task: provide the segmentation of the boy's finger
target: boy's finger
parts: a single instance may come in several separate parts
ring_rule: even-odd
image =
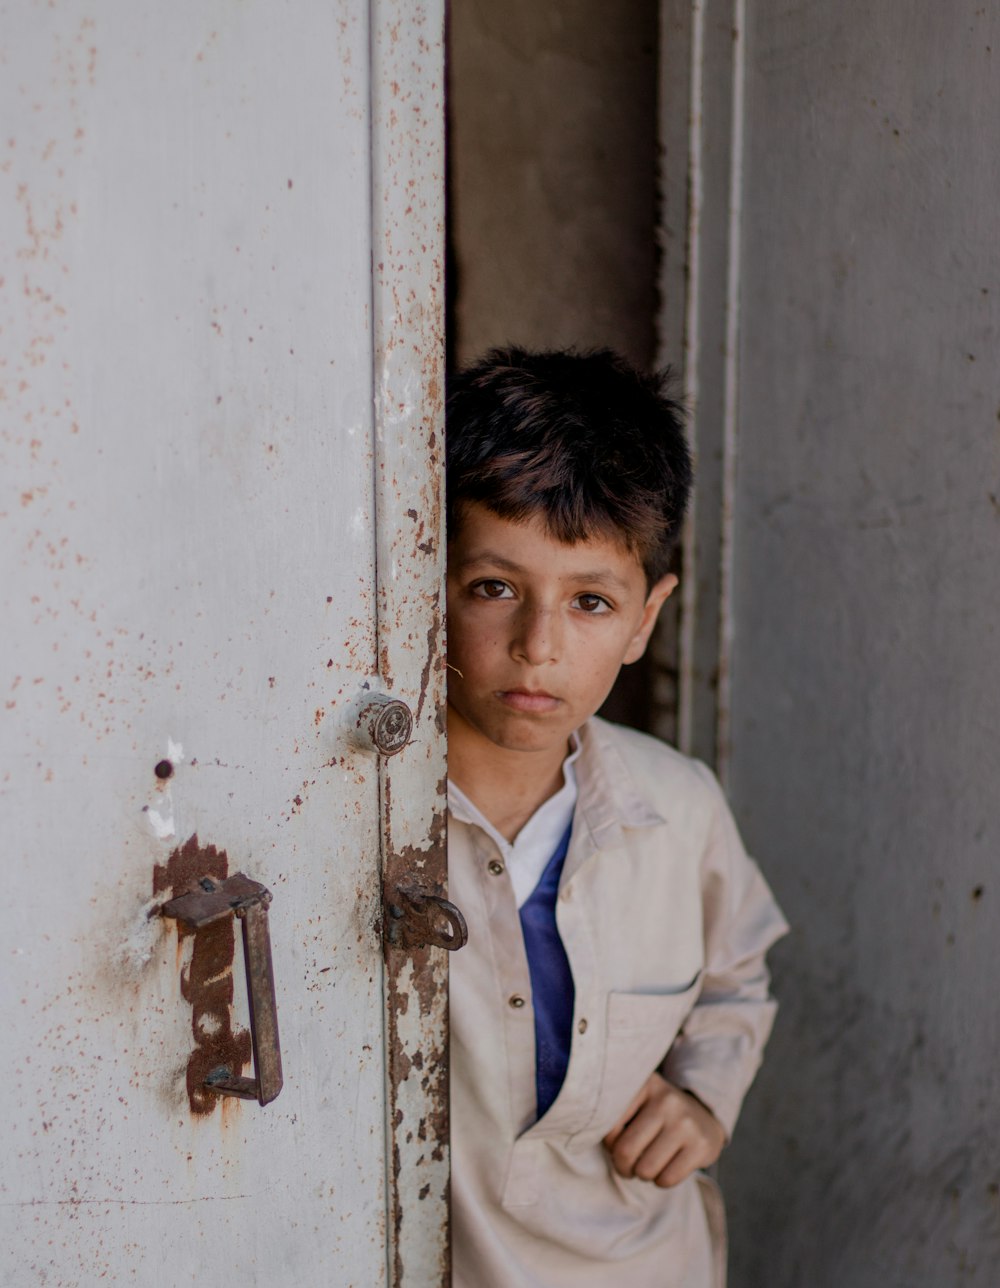
[[[646,1181],[655,1181],[659,1184],[659,1177],[667,1172],[683,1154],[687,1152],[684,1146],[675,1133],[664,1129],[652,1140],[634,1164],[633,1173],[636,1178]]]
[[[653,1106],[647,1105],[642,1107],[621,1134],[611,1149],[612,1160],[616,1170],[622,1175],[628,1177],[634,1175],[637,1162],[658,1138],[663,1137],[665,1142],[661,1147],[665,1152],[663,1166],[677,1149],[677,1143],[667,1149],[666,1141],[674,1134],[665,1128],[661,1116]],[[650,1179],[656,1173],[651,1171]]]
[[[613,1149],[618,1140],[632,1118],[623,1118],[603,1137],[603,1143],[608,1150]]]
[[[623,1114],[603,1139],[603,1142],[608,1149],[612,1149],[622,1132],[633,1119],[648,1099],[652,1078],[643,1085],[635,1096]]]
[[[620,1138],[623,1132],[627,1130],[634,1121],[644,1102],[633,1102],[628,1111],[602,1140],[608,1150],[613,1150]]]
[[[655,1177],[655,1184],[661,1188],[670,1188],[679,1184],[693,1174],[699,1166],[696,1150],[686,1147],[678,1151]]]

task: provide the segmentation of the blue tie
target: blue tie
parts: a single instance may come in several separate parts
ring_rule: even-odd
[[[574,985],[569,962],[557,928],[555,910],[560,878],[572,831],[571,822],[530,896],[519,909],[532,987],[536,1045],[536,1079],[537,1119],[541,1118],[555,1100],[564,1080],[569,1060],[574,999]]]

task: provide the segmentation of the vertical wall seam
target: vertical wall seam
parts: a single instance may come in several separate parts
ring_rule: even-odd
[[[379,180],[377,169],[380,136],[377,125],[376,26],[378,0],[369,0],[367,7],[368,16],[369,114],[369,153],[368,214],[370,241],[369,321],[371,343],[372,443],[371,475],[372,487],[372,508],[373,572],[375,589],[373,618],[374,626],[374,669],[377,675],[381,668],[381,598],[379,592],[379,545],[378,536],[379,514],[378,465],[382,433],[383,401],[380,397],[380,370],[379,365],[380,339],[378,329],[379,314],[376,287],[376,259],[377,255],[375,214],[376,204],[376,190]]]
[[[691,447],[697,465],[698,447],[698,412],[700,341],[700,240],[703,193],[703,69],[705,12],[703,0],[691,0],[690,88],[688,144],[688,201],[686,243],[687,286],[685,299],[683,393],[690,420]],[[678,681],[678,745],[683,752],[691,753],[693,739],[694,665],[697,610],[698,554],[696,532],[696,496],[692,496],[683,536]]]
[[[746,34],[746,0],[733,0],[732,18],[733,48],[727,266],[724,390],[721,539],[720,544],[720,607],[717,724],[717,768],[722,782],[727,785],[730,765],[732,658],[734,639],[733,580],[735,502],[738,455],[740,305],[742,256],[741,245],[743,183]]]
[[[372,442],[371,474],[374,599],[373,612],[375,673],[381,672],[382,616],[378,528],[380,517],[378,474],[384,401],[380,396],[380,310],[377,296],[376,275],[378,249],[375,220],[377,188],[380,178],[378,162],[382,137],[377,118],[378,101],[377,42],[378,0],[368,0],[369,128],[369,163],[368,214],[370,237],[369,323],[371,343]],[[392,1284],[395,1247],[392,1235],[394,1211],[392,1146],[393,1135],[387,1112],[391,1102],[390,1036],[388,1008],[382,1003],[382,1049],[384,1054],[385,1156],[385,1182],[383,1196],[385,1219],[385,1284]],[[384,766],[380,764],[377,776],[379,823],[379,887],[381,891],[388,860],[384,821],[386,813]],[[385,966],[380,952],[381,990],[384,998],[386,989]]]

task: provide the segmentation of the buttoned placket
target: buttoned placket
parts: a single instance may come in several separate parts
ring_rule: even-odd
[[[503,1203],[508,1209],[533,1205],[542,1199],[539,1179],[544,1170],[544,1155],[550,1144],[565,1143],[571,1148],[572,1135],[579,1135],[596,1108],[602,1065],[603,1008],[596,985],[595,960],[595,929],[590,919],[593,913],[576,887],[586,883],[586,862],[596,847],[585,828],[571,842],[566,866],[572,854],[577,875],[572,881],[561,883],[556,910],[557,925],[573,972],[575,998],[569,1063],[562,1088],[546,1115],[528,1126],[512,1143]]]
[[[573,970],[576,1001],[566,1082],[545,1118],[536,1122],[535,1042],[534,1015],[529,968],[513,888],[502,855],[495,841],[477,826],[474,847],[502,1004],[512,1122],[511,1143],[504,1194],[505,1206],[525,1206],[539,1202],[539,1171],[548,1138],[565,1139],[574,1126],[579,1126],[581,1110],[592,1111],[600,1076],[600,1046],[588,1015],[593,997],[593,929],[587,922],[584,902],[573,898],[573,885],[562,885],[557,903],[557,923]],[[589,836],[577,840],[576,847],[594,852]]]
[[[513,1143],[503,1205],[511,1208],[538,1202],[539,1153],[546,1148],[546,1141],[563,1142],[570,1152],[594,1146],[588,1130],[598,1104],[606,1047],[606,990],[599,981],[601,967],[597,945],[600,939],[596,920],[602,913],[587,896],[590,863],[600,850],[600,862],[613,864],[623,851],[624,839],[620,817],[610,794],[600,782],[581,795],[575,817],[573,834],[562,875],[556,910],[557,926],[573,972],[575,997],[570,1057],[564,1084],[546,1116],[523,1132]],[[662,823],[661,817],[640,803],[631,812],[634,823],[640,826]]]
[[[532,1121],[535,1111],[535,1052],[534,1019],[530,974],[512,885],[503,855],[495,841],[476,826],[474,847],[497,981],[507,1057],[512,1136],[519,1135]]]

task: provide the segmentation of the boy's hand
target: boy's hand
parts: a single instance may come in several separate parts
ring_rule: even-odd
[[[603,1139],[615,1169],[623,1177],[652,1181],[661,1188],[679,1184],[695,1171],[717,1161],[726,1140],[725,1131],[714,1115],[691,1094],[682,1090],[654,1071],[619,1121]]]

